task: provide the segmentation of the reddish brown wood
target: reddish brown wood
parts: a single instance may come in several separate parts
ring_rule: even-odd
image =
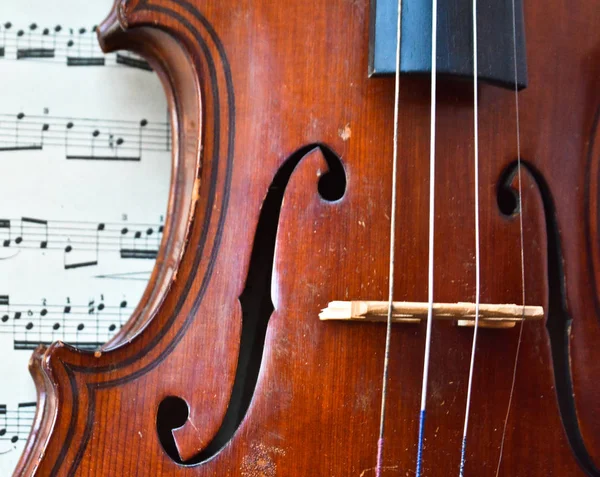
[[[333,299],[386,299],[391,185],[393,79],[367,79],[369,9],[367,0],[281,1],[121,0],[100,30],[104,48],[128,47],[146,55],[161,76],[171,105],[175,144],[173,183],[163,249],[148,290],[130,323],[103,353],[89,354],[57,342],[34,358],[32,368],[42,404],[28,445],[15,476],[317,476],[374,475],[385,331],[381,324],[321,323],[317,312]],[[598,211],[600,64],[597,29],[600,13],[595,2],[562,2],[525,2],[530,86],[521,95],[522,156],[531,167],[523,172],[527,304],[549,306],[558,294],[549,287],[564,282],[572,321],[569,338],[574,398],[582,443],[597,469],[600,464],[600,408]],[[340,155],[348,179],[344,198],[331,203],[318,196],[317,183],[328,168],[321,149],[309,148],[290,178],[279,220],[272,287],[275,310],[270,319],[258,383],[247,415],[230,443],[210,461],[193,466],[178,465],[163,451],[156,432],[158,404],[169,395],[186,400],[191,415],[175,436],[180,454],[187,459],[206,448],[219,430],[230,399],[238,357],[242,319],[239,297],[244,289],[259,216],[268,187],[286,159],[309,144],[323,144]],[[474,301],[474,258],[472,102],[469,84],[439,84],[435,299],[441,302]],[[586,475],[576,461],[561,421],[548,331],[542,322],[526,324],[500,476]],[[482,85],[480,93],[482,302],[520,303],[519,216],[506,217],[498,211],[497,188],[501,174],[516,158],[514,95],[508,91]],[[402,79],[401,101],[396,300],[426,301],[427,275],[429,88],[427,79]],[[424,464],[424,476],[457,475],[472,331],[437,321],[434,325]],[[480,330],[466,473],[471,476],[494,475],[512,376],[518,330]],[[384,475],[412,475],[415,463],[425,326],[396,326],[393,331]],[[548,256],[554,237],[547,229],[539,183],[545,184],[546,210],[552,195],[565,275],[558,277]],[[598,475],[588,464],[587,475]]]

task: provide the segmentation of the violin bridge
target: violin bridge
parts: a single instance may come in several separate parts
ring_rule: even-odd
[[[364,322],[386,322],[388,313],[388,301],[332,301],[319,315],[321,321],[334,320]],[[480,304],[479,311],[479,326],[487,328],[512,328],[520,321],[541,320],[544,316],[544,309],[540,306],[524,306],[513,304]],[[433,308],[433,318],[441,320],[454,320],[458,326],[467,327],[474,327],[476,307],[474,303],[434,303]],[[428,311],[428,303],[418,302],[393,302],[392,323],[414,324],[426,320]]]

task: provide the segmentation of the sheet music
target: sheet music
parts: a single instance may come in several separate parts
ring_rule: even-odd
[[[3,5],[0,29],[1,104],[0,109],[0,159],[3,171],[0,190],[0,460],[0,475],[11,475],[28,436],[35,411],[36,394],[27,366],[32,350],[39,344],[59,339],[92,351],[112,337],[127,320],[140,298],[152,270],[162,236],[170,177],[171,147],[165,95],[157,78],[146,61],[131,53],[102,54],[96,40],[96,25],[109,11],[113,0],[86,2],[78,0],[7,0]]]

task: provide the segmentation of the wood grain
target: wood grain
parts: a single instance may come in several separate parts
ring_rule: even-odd
[[[385,332],[381,324],[321,323],[317,314],[330,300],[386,299],[391,185],[393,79],[368,79],[369,4],[367,0],[285,1],[120,0],[100,31],[104,48],[131,47],[148,57],[161,76],[170,102],[174,129],[174,178],[162,252],[148,289],[131,322],[107,349],[96,355],[55,343],[43,352],[33,369],[45,406],[16,476],[374,476]],[[597,219],[597,150],[594,118],[600,105],[600,54],[597,29],[600,18],[596,2],[525,2],[529,88],[520,95],[523,192],[520,211],[505,215],[498,205],[517,187],[514,165],[517,154],[514,93],[489,86],[480,87],[480,175],[482,303],[521,303],[519,212],[524,218],[526,302],[546,309],[547,322],[526,322],[500,476],[600,476],[600,383],[598,290],[599,271],[591,259],[598,246]],[[472,99],[471,84],[442,82],[438,85],[435,298],[439,302],[474,301],[474,259]],[[404,77],[401,84],[399,200],[395,300],[425,302],[427,291],[429,81]],[[291,167],[290,157],[297,162],[282,193],[269,298],[272,306],[251,403],[232,437],[223,445],[210,444],[221,434],[236,379],[244,319],[239,299],[245,288],[263,201],[281,168]],[[444,477],[458,472],[472,331],[434,322],[423,475]],[[494,476],[512,379],[518,330],[481,330],[478,344],[466,476]],[[415,461],[425,328],[421,326],[393,328],[384,476],[412,475]],[[157,433],[157,408],[170,395],[187,402],[188,416],[174,437],[180,455],[196,464],[177,463],[164,450]],[[330,150],[342,161],[346,182],[343,198],[328,201],[319,185],[330,166]]]

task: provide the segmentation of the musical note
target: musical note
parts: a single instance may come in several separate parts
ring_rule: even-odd
[[[10,318],[10,300],[8,295],[1,295],[0,298],[0,308],[2,308],[3,309],[1,313],[0,323],[7,324]]]
[[[41,35],[37,33],[38,26],[33,22],[26,31],[20,29],[17,33],[17,59],[47,59],[55,57],[55,48],[50,48],[46,46],[45,41],[49,33],[49,29],[44,29]],[[39,39],[39,47],[32,46],[32,35],[35,35],[36,39]],[[25,38],[26,46],[23,47],[23,38]]]
[[[113,337],[131,315],[133,308],[129,307],[127,300],[122,300],[116,304],[107,304],[102,295],[100,299],[90,299],[84,304],[44,304],[40,305],[28,304],[15,304],[9,305],[9,295],[1,295],[0,300],[0,334],[13,336],[13,345],[15,350],[33,350],[40,344],[48,345],[57,340],[65,341],[81,349],[94,350]]]
[[[0,405],[0,441],[7,441],[14,445],[21,440],[26,440],[28,436],[33,423],[37,404],[34,402],[19,403],[16,410],[9,410],[5,404]]]
[[[121,245],[120,254],[121,258],[146,259],[156,259],[158,250],[149,247],[149,240],[154,232],[154,228],[148,227],[145,232],[138,230],[130,234],[129,228],[123,228],[121,231]],[[131,244],[133,245],[129,248],[123,246],[124,241],[123,239],[128,235],[132,237]],[[159,225],[158,233],[162,235],[163,227]],[[139,243],[144,248],[138,248]],[[141,239],[145,237],[145,242]]]
[[[2,27],[2,44],[0,47],[0,58],[4,58],[6,54],[6,48],[5,46],[7,42],[7,33],[12,27],[12,23],[10,22],[6,22]]]
[[[129,224],[125,226],[115,223],[101,223],[74,221],[51,221],[37,218],[23,217],[19,219],[0,219],[0,231],[8,229],[8,234],[4,231],[3,244],[4,249],[17,249],[21,250],[42,249],[49,251],[62,251],[65,270],[94,266],[99,264],[100,255],[104,253],[117,252],[122,259],[156,259],[165,226],[158,224]],[[18,234],[11,232],[15,226]],[[12,235],[16,235],[13,241]]]
[[[11,244],[12,235],[11,234],[11,221],[6,219],[0,219],[0,241],[3,247],[9,247]]]
[[[1,36],[0,59],[23,61],[39,61],[64,64],[69,67],[91,67],[110,66],[132,68],[145,71],[152,71],[151,67],[147,61],[135,54],[128,52],[105,54],[101,51],[96,38],[96,25],[90,29],[82,28],[77,29],[71,28],[65,29],[60,25],[42,28],[33,22],[28,27],[16,29],[11,22],[7,22],[0,26]]]
[[[64,147],[66,160],[141,161],[144,151],[164,152],[169,150],[170,144],[168,140],[170,129],[168,123],[151,123],[144,118],[140,121],[108,120],[84,118],[73,118],[27,115],[21,113],[14,115],[0,113],[0,151],[41,150],[47,147]]]
[[[36,237],[38,240],[41,236],[41,240],[39,240],[39,248],[45,249],[48,248],[48,221],[46,220],[24,217],[21,220],[21,225],[20,227],[21,231],[20,235],[16,238],[15,242],[20,245],[24,241],[26,236],[24,232],[24,226],[29,228],[27,236]],[[37,226],[40,230],[41,228],[41,232],[35,232]]]
[[[8,431],[7,413],[7,409],[6,405],[0,405],[0,440],[3,440],[6,435]]]
[[[0,475],[10,475],[26,442],[34,412],[35,390],[27,371],[27,361],[33,349],[59,340],[92,352],[118,334],[133,312],[153,271],[154,260],[161,246],[169,180],[172,135],[167,106],[160,81],[143,58],[127,51],[105,55],[97,43],[95,22],[111,8],[111,0],[90,2],[78,13],[61,0],[55,2],[10,0],[2,4],[4,16],[0,23],[0,66],[3,70],[4,106],[0,112],[0,158],[7,172],[2,190],[4,210],[0,215],[0,263],[4,267],[0,287],[0,339],[4,344],[1,369],[0,416]],[[74,22],[59,20],[65,11]]]
[[[38,129],[35,128],[31,129],[23,126],[28,120],[23,112],[13,116],[7,115],[0,115],[0,152],[32,150],[42,150],[43,146],[43,140],[44,124]],[[39,138],[35,136],[39,134]]]

